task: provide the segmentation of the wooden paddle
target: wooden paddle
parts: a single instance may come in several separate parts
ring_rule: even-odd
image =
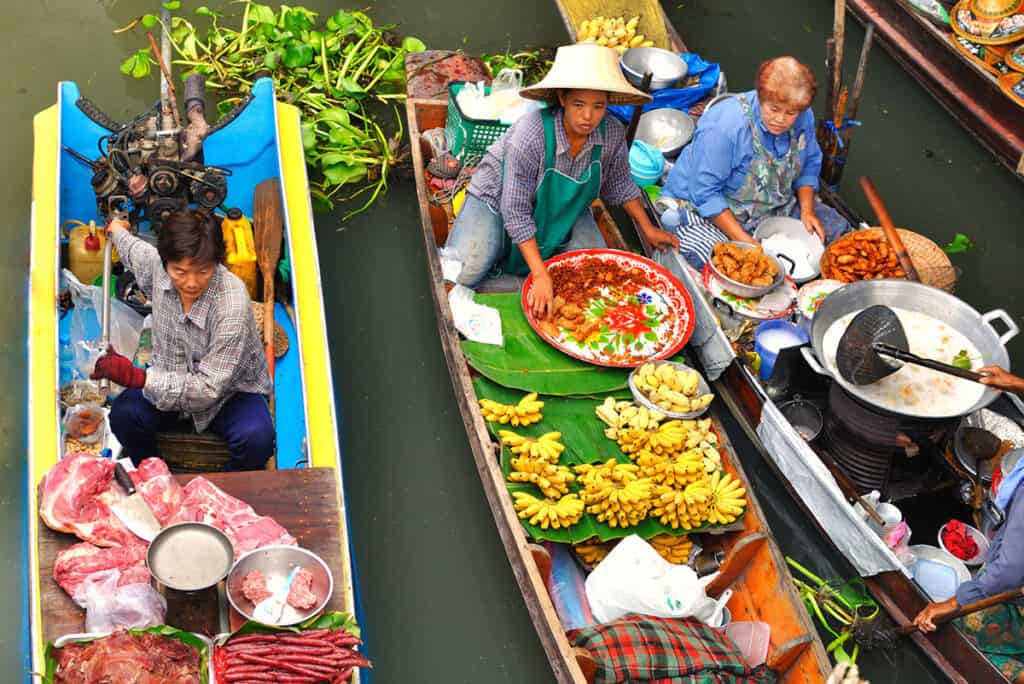
[[[883,202],[870,178],[863,175],[860,179],[860,184],[877,216],[887,241],[896,254],[907,280],[919,282],[920,278]]]
[[[274,329],[274,274],[280,258],[283,228],[283,211],[279,178],[274,177],[265,180],[257,185],[254,198],[254,240],[259,268],[263,278],[264,315],[263,319],[265,344],[268,367],[273,378],[274,371],[274,347],[273,343]]]
[[[1024,598],[1024,587],[1018,587],[993,595],[989,597],[960,607],[948,614],[934,619],[933,621],[936,625],[943,624],[963,616],[1017,599]],[[919,630],[917,626],[912,622],[900,627],[897,632],[902,635],[907,635]]]
[[[644,103],[634,105],[630,121],[627,128],[626,137],[627,149],[632,145],[643,109]],[[653,75],[653,72],[645,72],[639,89],[645,93],[648,92]]]

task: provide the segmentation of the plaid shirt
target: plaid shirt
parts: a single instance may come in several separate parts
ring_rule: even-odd
[[[177,293],[155,247],[125,231],[113,232],[113,241],[123,262],[133,272],[140,287],[153,303],[153,355],[143,391],[144,396],[160,411],[177,411],[190,415],[198,432],[209,425],[225,402],[238,392],[268,395],[273,387],[246,286],[222,265],[218,265],[208,287],[194,303],[188,313],[184,313]]]
[[[670,619],[644,615],[629,615],[611,623],[595,625],[568,632],[568,639],[574,646],[586,649],[599,663],[595,684],[616,684],[622,682],[648,682],[660,684],[678,684],[684,682],[704,684],[766,684],[777,681],[774,673],[762,666],[752,671],[745,663],[738,649],[725,634],[694,619]]]
[[[522,117],[490,147],[473,174],[467,191],[487,203],[492,210],[502,215],[504,226],[514,244],[519,244],[532,238],[537,233],[533,217],[535,194],[544,175],[545,149],[544,131],[540,111],[534,111]],[[640,197],[640,189],[632,179],[625,140],[625,129],[619,121],[610,115],[605,116],[605,132],[603,141],[599,126],[592,130],[577,156],[571,158],[560,108],[556,109],[554,117],[556,145],[555,169],[576,180],[591,163],[591,152],[595,143],[603,143],[600,196],[608,205],[617,206]]]

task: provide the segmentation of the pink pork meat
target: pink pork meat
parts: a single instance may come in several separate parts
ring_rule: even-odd
[[[248,573],[243,577],[242,584],[242,592],[244,596],[254,604],[256,604],[273,595],[268,589],[266,585],[266,579],[262,572],[255,570]]]
[[[296,574],[290,587],[288,595],[286,600],[288,604],[297,609],[302,610],[308,610],[316,606],[318,602],[318,598],[312,591],[313,574],[305,568],[301,568]]]
[[[110,459],[80,453],[71,455],[57,462],[44,476],[39,489],[40,503],[39,514],[46,525],[57,531],[73,533],[81,539],[102,547],[125,546],[144,542],[126,528],[111,512],[110,505],[123,499],[126,495],[120,487],[112,486],[115,463]]]
[[[179,510],[183,496],[183,489],[172,476],[165,462],[158,458],[149,458],[142,461],[136,470],[129,473],[133,483],[161,526],[166,526]]]
[[[136,583],[148,583],[151,575],[145,565],[147,547],[144,543],[125,546],[102,548],[86,542],[82,542],[74,545],[58,554],[55,560],[53,571],[53,579],[73,598],[87,577],[93,573],[116,568],[122,572],[118,582],[119,586]]]

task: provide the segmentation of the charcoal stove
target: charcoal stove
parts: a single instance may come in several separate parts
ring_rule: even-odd
[[[838,383],[830,383],[821,447],[847,475],[861,493],[878,489],[884,499],[891,497],[897,489],[903,491],[920,491],[928,481],[935,480],[937,470],[941,473],[944,449],[959,423],[959,418],[935,420],[898,416],[873,409],[846,392]]]

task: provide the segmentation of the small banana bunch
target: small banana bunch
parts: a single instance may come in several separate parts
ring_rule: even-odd
[[[526,492],[511,492],[514,499],[514,507],[520,519],[526,520],[533,525],[538,525],[543,529],[568,527],[579,522],[584,512],[584,504],[576,494],[570,494],[562,497],[556,501],[549,498],[540,499]]]
[[[721,455],[717,448],[706,442],[702,442],[699,448],[701,452],[705,473],[710,474],[723,468]]]
[[[616,401],[613,397],[608,397],[595,410],[597,417],[608,426],[604,434],[610,439],[617,439],[619,431],[628,428],[640,430],[655,429],[665,416],[659,412],[651,411],[646,408],[636,406],[632,401]]]
[[[700,374],[694,369],[678,370],[670,363],[656,363],[648,362],[639,367],[634,375],[633,380],[636,387],[647,399],[663,410],[675,413],[692,413],[706,409],[715,396],[709,393],[698,396]]]
[[[557,500],[568,493],[568,485],[575,480],[575,476],[567,466],[559,466],[543,460],[536,460],[523,457],[510,459],[512,471],[507,475],[510,482],[529,482],[537,485],[546,498]]]
[[[709,505],[712,495],[710,480],[704,478],[691,483],[681,490],[668,487],[661,487],[657,492],[655,502],[650,512],[651,517],[657,517],[661,523],[675,529],[690,530],[703,524],[707,518]]]
[[[648,446],[650,450],[660,454],[676,451],[684,447],[687,443],[691,432],[683,421],[673,420],[661,424],[649,437]]]
[[[709,500],[708,521],[714,524],[728,524],[734,522],[746,507],[745,490],[739,480],[735,478],[730,474],[722,474],[720,470],[711,475],[709,482],[710,493]]]
[[[573,548],[579,558],[587,565],[591,568],[596,567],[600,562],[604,560],[615,544],[594,542],[594,543],[575,544]]]
[[[691,450],[661,455],[645,450],[638,453],[635,462],[640,468],[640,474],[656,484],[675,488],[684,487],[692,482],[706,477],[704,454],[698,450]]]
[[[544,405],[544,401],[538,401],[536,392],[525,395],[516,405],[507,405],[488,399],[480,399],[479,403],[485,420],[502,424],[509,424],[513,426],[526,426],[540,421],[543,417],[540,410]]]
[[[561,432],[549,432],[535,439],[523,436],[509,430],[500,430],[499,434],[502,444],[509,446],[512,452],[535,460],[545,461],[556,465],[565,447],[559,441]]]
[[[614,48],[621,54],[631,47],[649,47],[654,45],[653,41],[645,40],[644,34],[637,34],[636,29],[639,22],[639,16],[635,16],[627,21],[623,17],[607,18],[599,16],[592,19],[583,21],[577,32],[577,41],[581,43],[587,42]]]
[[[650,545],[667,561],[674,564],[682,565],[687,563],[693,546],[692,541],[685,535],[673,535],[664,533],[653,537],[647,540]]]
[[[638,477],[638,467],[634,464],[623,464],[611,459],[605,463],[598,465],[587,464],[576,467],[576,471],[580,476],[580,481],[584,486],[582,496],[587,506],[587,512],[594,514],[599,522],[606,522],[609,526],[623,528],[637,525],[645,519],[650,508],[653,486],[650,480]]]

